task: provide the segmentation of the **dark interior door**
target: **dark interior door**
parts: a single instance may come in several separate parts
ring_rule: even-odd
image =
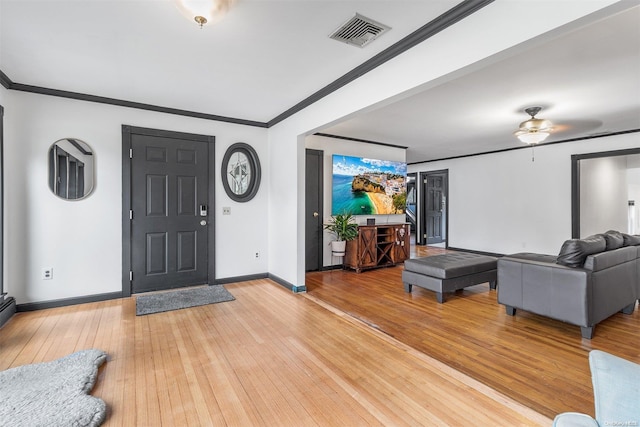
[[[141,292],[208,283],[208,219],[207,215],[208,191],[209,143],[158,136],[131,134],[132,155],[131,164],[131,264],[133,292]]]
[[[448,172],[444,171],[427,173],[424,193],[425,209],[425,225],[426,243],[430,244],[443,243],[446,239],[446,212],[447,182]]]
[[[306,149],[305,201],[305,253],[306,257],[305,265],[306,271],[314,271],[321,270],[323,265],[322,255],[322,216],[323,206],[322,202],[323,186],[322,174],[323,170],[323,152],[318,150]]]

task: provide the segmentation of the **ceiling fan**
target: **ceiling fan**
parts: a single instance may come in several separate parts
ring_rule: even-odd
[[[553,124],[548,120],[534,118],[540,111],[542,107],[527,107],[524,111],[531,116],[531,118],[520,123],[519,128],[514,134],[521,141],[527,144],[536,144],[545,140],[553,129]]]

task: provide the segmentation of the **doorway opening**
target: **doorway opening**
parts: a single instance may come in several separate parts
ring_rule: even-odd
[[[420,225],[417,229],[416,240],[416,244],[446,248],[448,245],[447,241],[448,237],[448,170],[436,170],[438,171],[420,172],[420,192],[422,196],[417,204],[418,210],[417,218]]]
[[[629,149],[576,155],[571,156],[572,168],[572,238],[579,238],[609,230],[616,230],[631,234],[640,234],[640,148]]]

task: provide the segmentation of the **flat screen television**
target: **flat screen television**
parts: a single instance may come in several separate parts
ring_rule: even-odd
[[[334,154],[332,160],[332,215],[347,213],[355,215],[375,215],[404,214],[406,205],[406,194],[407,166],[406,162],[390,161]]]

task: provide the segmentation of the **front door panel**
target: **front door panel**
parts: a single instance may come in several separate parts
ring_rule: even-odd
[[[157,290],[208,283],[208,259],[207,255],[209,218],[200,216],[199,205],[208,205],[208,143],[164,137],[132,134],[131,206],[133,213],[131,228],[132,291],[137,292]]]

